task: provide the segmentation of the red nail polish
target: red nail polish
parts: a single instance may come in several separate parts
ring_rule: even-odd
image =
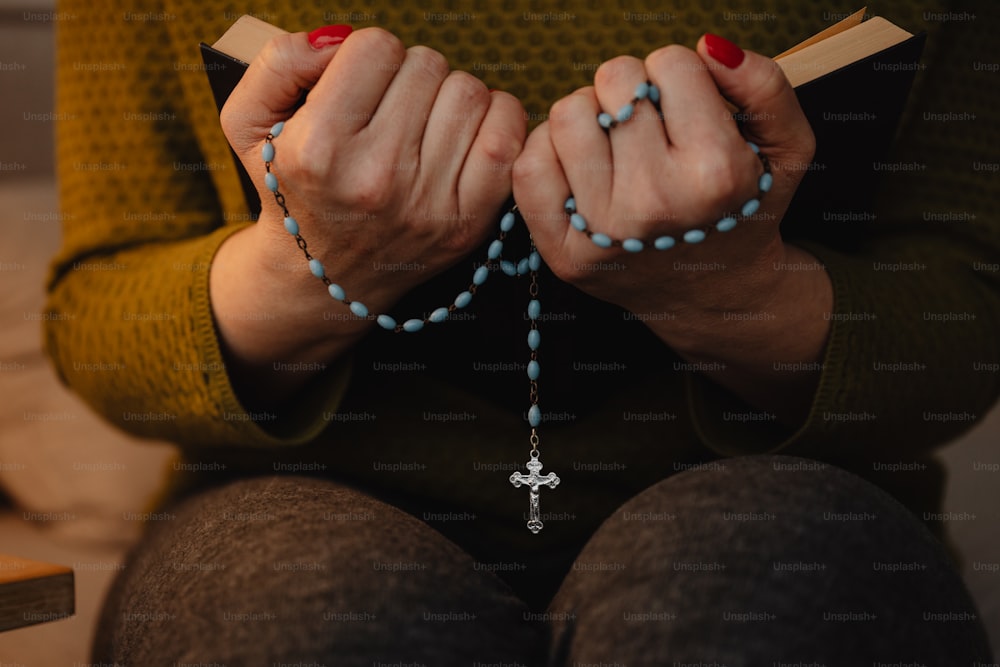
[[[725,66],[732,69],[737,67],[744,61],[745,53],[738,46],[726,39],[715,34],[707,33],[705,36],[705,43],[708,55]]]
[[[353,28],[348,25],[330,25],[316,29],[309,33],[308,38],[310,45],[315,49],[320,49],[329,46],[339,44],[345,40],[347,36],[351,34]]]

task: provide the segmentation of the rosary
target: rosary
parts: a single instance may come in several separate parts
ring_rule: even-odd
[[[488,245],[487,260],[474,271],[470,285],[454,299],[453,304],[433,310],[425,319],[407,319],[400,324],[386,313],[373,316],[379,327],[395,333],[420,331],[427,324],[444,322],[455,311],[466,307],[496,267],[508,277],[529,275],[529,298],[527,310],[530,326],[527,337],[529,360],[527,367],[530,407],[528,412],[530,457],[526,464],[528,473],[514,472],[508,479],[515,488],[527,486],[529,493],[529,519],[526,527],[536,535],[543,527],[540,510],[539,491],[541,487],[555,488],[561,480],[554,472],[541,475],[538,428],[542,420],[538,394],[538,380],[540,373],[538,354],[541,336],[536,322],[541,314],[537,276],[542,260],[532,242],[527,256],[517,261],[503,259],[504,240],[516,223],[517,204],[501,217],[499,236]],[[328,278],[321,262],[309,253],[306,240],[300,235],[298,223],[291,215],[271,168],[275,155],[273,140],[280,135],[285,122],[278,122],[271,128],[261,152],[266,169],[265,184],[284,213],[284,229],[295,238],[307,261],[311,273],[325,284],[331,297],[345,304],[356,317],[367,319],[372,317],[363,302],[349,299],[342,287]],[[603,248],[619,247],[630,253],[640,252],[650,245],[657,250],[666,250],[676,245],[676,239],[665,234],[650,241],[634,238],[614,239],[603,233],[591,231],[586,220],[577,210],[575,198],[571,194],[563,205],[571,226],[588,237],[597,246]],[[732,213],[720,219],[712,226],[688,230],[681,237],[684,243],[695,244],[704,240],[710,231],[727,232],[737,225],[737,216],[748,217],[757,212],[762,195],[771,189],[773,181],[769,161],[754,143],[746,142],[765,168],[758,180],[758,194],[744,204],[738,213]],[[620,108],[615,116],[602,112],[596,117],[599,124],[607,132],[630,119],[637,104],[647,99],[662,117],[659,105],[660,90],[648,81],[637,85],[632,100]]]

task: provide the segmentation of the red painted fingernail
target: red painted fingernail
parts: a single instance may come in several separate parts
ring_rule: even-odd
[[[705,36],[705,42],[708,55],[725,66],[732,69],[738,67],[744,59],[745,55],[744,51],[736,45],[728,40],[715,34],[707,33]]]
[[[309,33],[308,38],[310,45],[315,49],[320,49],[329,46],[339,44],[345,40],[347,36],[351,34],[353,28],[348,25],[330,25],[316,29]]]

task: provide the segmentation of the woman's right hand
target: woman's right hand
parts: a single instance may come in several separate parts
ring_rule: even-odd
[[[490,91],[473,75],[450,70],[444,56],[424,46],[406,47],[384,29],[368,28],[353,33],[339,45],[299,32],[275,38],[258,54],[220,114],[224,133],[258,187],[263,207],[259,222],[233,235],[220,247],[211,270],[212,307],[228,361],[235,366],[239,393],[254,405],[254,389],[245,385],[265,380],[276,390],[270,370],[284,364],[331,362],[365,332],[372,322],[354,317],[344,304],[334,301],[310,271],[302,253],[283,225],[283,214],[265,185],[261,149],[274,122],[287,120],[282,133],[276,140],[272,170],[313,256],[321,260],[327,276],[375,313],[384,311],[409,290],[443,270],[482,243],[495,228],[501,206],[511,194],[511,166],[523,146],[526,129],[523,108],[513,95]],[[292,391],[311,373],[284,378]],[[297,108],[303,90],[310,90],[305,104]]]

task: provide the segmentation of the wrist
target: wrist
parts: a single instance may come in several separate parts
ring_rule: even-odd
[[[221,339],[229,354],[251,365],[268,365],[275,361],[319,361],[336,354],[339,349],[356,341],[370,328],[372,322],[353,316],[345,305],[332,299],[322,283],[311,274],[301,251],[291,238],[268,238],[269,232],[263,220],[230,236],[220,247],[212,264],[210,278],[210,293],[213,313]]]
[[[776,362],[811,363],[821,360],[829,328],[829,320],[822,315],[831,311],[833,299],[832,285],[822,264],[806,251],[780,241],[749,268],[731,268],[719,272],[718,282],[704,283],[688,293],[701,298],[687,298],[666,317],[648,322],[651,329],[675,351],[690,360],[719,361],[731,364],[766,367]]]

